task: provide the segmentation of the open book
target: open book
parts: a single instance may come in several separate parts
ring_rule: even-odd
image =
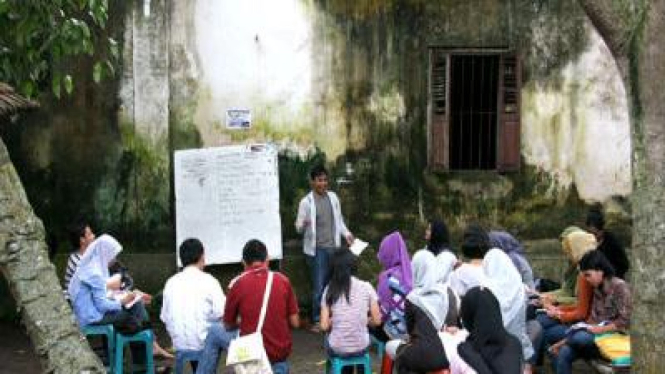
[[[578,322],[570,326],[567,333],[571,333],[575,331],[582,330],[587,330],[591,327],[602,326],[606,325],[608,323],[603,321],[604,322],[602,322],[598,324],[591,324],[584,322]]]
[[[109,298],[116,300],[120,302],[124,299],[129,292],[127,291],[109,291]],[[134,291],[134,295],[135,295],[134,299],[129,303],[123,306],[127,309],[131,308],[134,305],[143,298],[143,293],[139,291]]]

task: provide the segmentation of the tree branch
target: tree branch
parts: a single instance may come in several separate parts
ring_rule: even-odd
[[[48,259],[42,222],[35,216],[24,192],[22,185],[10,160],[5,146],[0,138],[0,227],[0,270],[9,282],[10,289],[21,312],[22,318],[41,361],[43,373],[105,373],[100,360],[96,357],[79,331],[70,308],[65,301],[54,267]]]
[[[643,1],[591,0],[579,0],[580,4],[586,13],[592,23],[605,41],[608,47],[617,60],[621,60],[625,59],[628,52],[630,42],[635,29],[637,20],[641,18],[642,11],[646,6]]]

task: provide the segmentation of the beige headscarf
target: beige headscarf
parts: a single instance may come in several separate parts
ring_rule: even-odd
[[[595,236],[584,231],[573,231],[564,237],[562,245],[564,253],[569,256],[573,263],[577,264],[584,255],[589,252],[596,249],[597,243]]]

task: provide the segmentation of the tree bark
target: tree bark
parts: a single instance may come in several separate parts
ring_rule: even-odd
[[[665,214],[665,91],[662,86],[665,79],[665,48],[661,41],[665,32],[665,0],[654,0],[646,2],[631,2],[632,6],[620,6],[624,1],[579,0],[587,14],[612,51],[620,68],[628,97],[631,123],[633,191],[632,196],[633,232],[631,281],[634,305],[631,327],[633,373],[661,373],[665,365],[665,320],[661,317],[665,306]]]
[[[9,157],[6,147],[0,138],[0,269],[7,280],[12,293],[21,312],[22,319],[41,362],[43,372],[68,374],[75,373],[106,373],[101,362],[91,350],[86,339],[82,336],[74,319],[71,309],[65,300],[53,265],[48,259],[43,225],[35,215],[28,201],[21,183]]]

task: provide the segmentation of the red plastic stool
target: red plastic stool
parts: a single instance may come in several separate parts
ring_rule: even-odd
[[[392,374],[393,372],[393,361],[388,354],[384,354],[382,358],[380,373],[381,374]]]

